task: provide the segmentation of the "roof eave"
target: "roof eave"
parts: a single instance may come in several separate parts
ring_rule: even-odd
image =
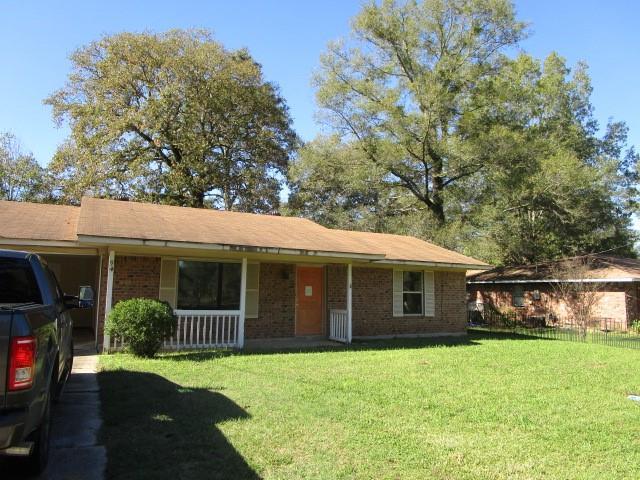
[[[29,239],[19,238],[21,239],[12,238],[0,237],[0,245],[14,245],[35,246],[58,247],[78,247],[80,243],[76,240],[57,240],[35,239]]]
[[[139,239],[119,237],[107,237],[88,235],[78,235],[79,241],[83,243],[97,244],[109,246],[111,245],[130,246],[144,246],[189,249],[196,249],[253,253],[301,256],[313,256],[320,257],[343,258],[374,261],[386,258],[382,254],[370,254],[358,252],[343,252],[321,251],[273,247],[269,247],[207,243],[191,242],[184,242],[164,240],[148,239]]]
[[[488,270],[494,268],[489,265],[475,264],[467,264],[447,262],[422,261],[404,260],[397,260],[384,258],[386,259],[376,261],[373,263],[379,264],[398,265],[417,266],[424,267],[445,268],[461,270]]]

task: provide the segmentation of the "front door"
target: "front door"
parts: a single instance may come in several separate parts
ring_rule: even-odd
[[[297,298],[296,321],[296,335],[304,336],[309,335],[322,335],[323,301],[323,269],[320,267],[297,267]]]

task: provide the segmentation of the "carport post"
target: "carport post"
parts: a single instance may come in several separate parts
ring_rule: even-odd
[[[238,348],[244,348],[244,335],[245,313],[246,294],[247,272],[247,257],[242,257],[241,278],[240,301],[240,312],[238,325],[237,340],[237,344]]]
[[[114,274],[115,260],[115,251],[111,250],[109,252],[107,270],[107,280],[106,291],[104,324],[112,307],[113,278]],[[110,336],[105,332],[103,335],[103,351],[108,352],[110,345]]]
[[[350,262],[347,267],[347,343],[351,343],[352,339],[352,265]]]

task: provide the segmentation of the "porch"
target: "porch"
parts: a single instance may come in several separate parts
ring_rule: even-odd
[[[177,261],[162,259],[159,290],[159,299],[167,300],[173,305],[176,319],[176,329],[173,336],[165,340],[163,350],[189,350],[214,348],[281,349],[336,346],[336,342],[344,344],[351,343],[352,337],[352,264],[326,264],[318,265],[282,263],[250,263],[246,257],[239,264],[238,287],[238,309],[189,309],[179,308],[180,302],[176,300],[180,274],[167,275],[168,263]],[[129,275],[121,262],[115,269],[115,259],[110,258],[107,286],[113,291],[113,284],[118,281],[116,270],[123,276]],[[104,350],[119,350],[124,346],[123,339],[104,337]],[[330,273],[338,270],[341,274],[335,275]]]

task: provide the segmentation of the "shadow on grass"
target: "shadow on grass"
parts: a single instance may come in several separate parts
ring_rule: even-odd
[[[246,349],[241,351],[231,349],[170,352],[160,354],[160,358],[176,361],[206,361],[217,358],[242,355],[264,355],[312,353],[360,351],[385,350],[418,349],[438,347],[454,347],[479,345],[480,341],[490,339],[497,340],[542,340],[538,337],[512,333],[494,333],[482,331],[471,331],[465,336],[454,336],[382,339],[378,340],[354,340],[351,345],[336,344],[335,346],[321,346],[303,347],[297,346],[289,348],[272,348]]]
[[[118,370],[98,373],[98,379],[100,384],[103,415],[102,442],[106,445],[108,454],[107,478],[128,479],[256,479],[260,478],[217,427],[218,423],[229,420],[238,420],[250,418],[245,410],[220,393],[204,389],[186,389],[156,374]]]

